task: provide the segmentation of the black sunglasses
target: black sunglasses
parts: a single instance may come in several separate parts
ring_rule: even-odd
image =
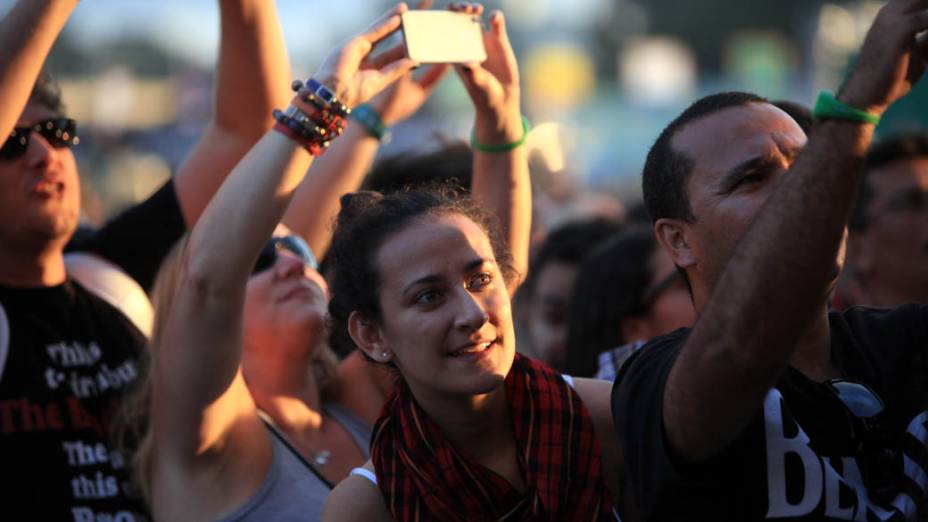
[[[676,269],[675,269],[652,285],[644,290],[640,303],[642,310],[647,310],[659,296],[669,289],[681,276],[680,272]]]
[[[294,235],[272,237],[262,249],[256,261],[252,271],[252,275],[257,274],[272,267],[276,263],[278,256],[278,251],[282,249],[286,250],[302,260],[305,265],[315,270],[318,270],[318,263],[311,249],[308,245],[301,237]]]
[[[893,450],[889,435],[882,425],[881,418],[886,405],[876,392],[863,383],[842,379],[835,379],[823,383],[824,388],[841,403],[849,421],[852,438],[857,447],[858,454],[862,456],[861,463],[863,476],[870,498],[885,503],[891,502],[898,491],[895,472],[898,464],[897,454]]]
[[[31,126],[14,128],[10,135],[0,150],[0,159],[7,160],[14,160],[24,155],[29,146],[33,132],[38,133],[54,148],[62,148],[77,145],[80,141],[77,135],[75,120],[66,118],[55,118],[39,121]]]

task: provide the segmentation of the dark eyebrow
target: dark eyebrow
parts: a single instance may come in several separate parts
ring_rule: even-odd
[[[441,277],[433,274],[429,274],[409,283],[402,288],[401,292],[403,295],[407,294],[410,290],[419,285],[433,284],[442,281]],[[478,258],[467,263],[464,268],[465,272],[470,272],[480,267],[491,260]]]
[[[775,156],[760,156],[749,159],[736,166],[725,175],[720,182],[718,192],[720,194],[731,192],[740,180],[753,173],[779,164],[779,158]],[[791,149],[780,149],[780,154],[787,163],[791,165],[801,149],[799,148]]]
[[[768,156],[760,156],[746,160],[735,167],[725,174],[719,183],[718,192],[720,194],[727,193],[734,189],[738,182],[746,176],[773,163],[773,158]]]
[[[414,281],[408,284],[402,288],[401,293],[402,295],[406,295],[409,291],[415,287],[420,285],[433,284],[442,280],[439,276],[430,274]]]

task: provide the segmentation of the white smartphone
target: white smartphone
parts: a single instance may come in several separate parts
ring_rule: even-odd
[[[480,17],[471,14],[434,10],[413,10],[402,13],[402,28],[408,57],[420,63],[457,63],[484,62],[487,57],[484,45]]]

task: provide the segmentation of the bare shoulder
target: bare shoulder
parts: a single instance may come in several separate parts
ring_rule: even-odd
[[[611,403],[612,382],[597,379],[583,378],[574,378],[574,387],[589,413],[599,440],[602,456],[602,467],[603,477],[614,498],[618,498],[621,493],[620,470],[623,464],[622,450],[615,432]]]
[[[604,380],[587,378],[574,378],[573,381],[575,390],[578,394],[589,412],[595,423],[605,422],[612,423],[611,399],[612,383]]]
[[[368,478],[356,475],[350,475],[335,487],[328,497],[326,501],[322,517],[322,522],[355,521],[374,522],[379,521],[390,522],[392,518],[385,504],[379,488]],[[373,464],[369,460],[362,468],[368,471],[374,473]]]

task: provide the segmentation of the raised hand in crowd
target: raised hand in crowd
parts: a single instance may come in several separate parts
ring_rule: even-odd
[[[143,203],[128,210],[98,230],[74,237],[80,214],[80,180],[71,147],[77,143],[77,124],[66,117],[60,93],[47,75],[40,74],[44,61],[77,2],[70,0],[23,0],[13,5],[0,26],[0,93],[5,101],[0,112],[0,128],[7,138],[0,161],[3,222],[0,232],[0,324],[12,334],[0,340],[0,402],[13,401],[53,416],[40,437],[27,425],[6,429],[1,454],[10,480],[3,480],[6,496],[17,499],[4,514],[13,519],[93,519],[146,517],[139,498],[129,489],[127,468],[107,438],[110,421],[126,389],[136,378],[150,319],[126,309],[126,296],[137,296],[132,302],[148,306],[142,287],[149,287],[162,258],[197,216],[232,166],[271,125],[270,108],[281,103],[286,88],[287,64],[273,3],[257,0],[221,0],[221,37],[216,110],[204,136],[177,175]],[[82,251],[79,258],[63,256],[64,249]],[[95,448],[93,459],[78,458],[88,448]]]
[[[256,346],[264,353],[243,352],[243,324],[251,319],[244,315],[245,298],[266,300],[266,307],[287,307],[291,326],[279,332],[283,344],[306,328],[320,329],[319,312],[325,305],[325,282],[311,267],[312,255],[289,239],[268,243],[266,259],[255,262],[312,161],[340,131],[347,107],[363,102],[406,73],[416,64],[408,59],[372,61],[367,57],[378,43],[398,29],[405,4],[399,4],[362,33],[331,53],[312,79],[301,85],[287,112],[277,113],[278,126],[264,136],[233,170],[185,241],[180,243],[159,274],[156,292],[156,321],[151,350],[150,403],[151,417],[136,459],[138,474],[156,518],[175,520],[213,519],[246,512],[255,519],[313,518],[328,490],[326,474],[318,470],[331,456],[344,457],[341,447],[314,447],[312,453],[301,443],[317,441],[324,412],[319,398],[321,383],[311,377],[307,360],[317,343],[313,337],[295,339],[306,345],[298,353],[285,350],[271,354],[277,346]],[[289,380],[276,383],[297,388],[264,404],[243,377],[259,379],[269,372],[284,372]],[[343,427],[332,427],[349,452],[359,453]],[[283,284],[266,284],[255,279],[281,278]],[[257,412],[260,405],[271,417],[265,424]],[[260,287],[270,294],[256,297],[253,293]],[[242,367],[244,355],[251,362]]]
[[[341,137],[326,154],[315,162],[313,175],[306,178],[294,196],[293,203],[288,209],[282,221],[294,232],[302,236],[316,255],[321,258],[324,254],[331,238],[331,224],[338,212],[338,199],[341,195],[358,189],[374,161],[375,156],[391,127],[415,114],[428,99],[432,91],[444,76],[447,66],[440,64],[425,66],[421,74],[408,73],[375,96],[368,103],[353,108],[352,122]],[[385,52],[384,56],[400,57],[403,49],[401,45]],[[419,3],[416,9],[427,9],[432,2],[428,0]]]
[[[499,219],[503,234],[512,254],[514,266],[520,275],[512,282],[511,293],[515,291],[527,270],[531,215],[531,188],[525,147],[512,147],[513,143],[523,143],[529,129],[521,111],[521,92],[518,64],[507,34],[504,15],[501,11],[494,11],[489,15],[488,27],[484,34],[484,43],[488,59],[482,64],[472,63],[455,67],[475,107],[475,119],[472,145],[474,149],[472,192],[474,199]],[[483,12],[483,5],[458,1],[450,6],[451,10],[479,15]]]

